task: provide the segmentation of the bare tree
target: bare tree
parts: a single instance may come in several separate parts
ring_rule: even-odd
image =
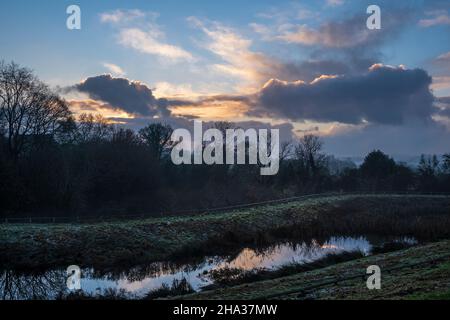
[[[113,133],[114,129],[110,122],[102,116],[98,114],[99,115],[85,114],[81,114],[78,119],[78,123],[76,127],[76,140],[78,143],[97,142],[107,140],[112,138]]]
[[[171,126],[166,124],[154,123],[147,126],[139,131],[139,135],[144,142],[150,149],[155,158],[159,160],[162,157],[164,150],[169,149],[174,146],[171,140],[171,137],[173,130]]]
[[[29,69],[20,67],[14,63],[7,64],[0,62],[0,117],[6,134],[8,150],[16,160],[22,151],[27,138],[32,137],[52,135],[58,131],[61,122],[67,120],[71,114],[65,101],[51,91],[49,87],[36,78]]]
[[[280,162],[281,162],[291,157],[293,152],[293,146],[291,141],[285,141],[281,143],[280,150]]]
[[[295,154],[298,160],[304,165],[306,170],[314,176],[316,176],[320,169],[325,164],[326,158],[325,154],[321,153],[322,148],[323,144],[319,137],[312,135],[306,135],[301,138],[299,142],[295,147]]]

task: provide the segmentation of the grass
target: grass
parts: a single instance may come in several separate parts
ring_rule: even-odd
[[[450,241],[442,241],[434,243],[393,252],[371,256],[353,261],[345,262],[312,271],[302,272],[288,276],[265,281],[250,283],[178,297],[174,299],[203,300],[243,300],[275,298],[280,299],[351,299],[355,300],[378,299],[406,299],[421,300],[425,299],[440,300],[450,299]],[[367,290],[366,280],[363,276],[369,265],[379,265],[381,269],[381,290]],[[340,282],[336,281],[354,275],[362,275],[358,278]],[[321,283],[329,284],[310,290],[304,289]],[[411,267],[389,271],[389,269],[406,265],[414,265]]]
[[[422,239],[450,238],[450,196],[386,195],[343,195],[341,196],[327,196],[300,201],[222,213],[191,216],[156,218],[123,222],[110,222],[90,224],[25,225],[0,225],[0,268],[13,269],[39,269],[63,267],[74,264],[84,267],[92,267],[104,269],[121,266],[125,267],[178,257],[185,257],[213,253],[228,252],[245,244],[256,245],[269,243],[283,239],[308,239],[312,237],[324,237],[339,234],[371,234],[413,236]]]
[[[442,292],[422,293],[414,294],[409,296],[408,299],[415,300],[450,300],[450,290],[449,290]]]
[[[164,284],[159,288],[151,291],[147,294],[144,300],[152,300],[160,298],[164,298],[172,296],[184,295],[189,294],[195,292],[192,287],[185,278],[180,280],[174,279],[171,286]]]

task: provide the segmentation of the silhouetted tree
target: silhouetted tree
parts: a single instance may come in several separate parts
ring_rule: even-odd
[[[340,174],[337,185],[339,191],[347,191],[345,192],[356,191],[361,190],[360,170],[357,169],[347,168]]]
[[[439,168],[439,161],[436,155],[430,156],[421,155],[421,157],[418,168],[419,178],[419,190],[424,191],[436,191],[438,184],[437,176]]]
[[[150,124],[139,131],[140,136],[144,142],[148,147],[156,159],[160,160],[163,154],[164,150],[170,149],[174,145],[171,141],[171,137],[173,130],[171,126],[166,124],[154,123],[155,124]]]
[[[82,143],[97,142],[105,141],[111,138],[113,133],[113,127],[107,119],[100,115],[85,114],[81,114],[79,117],[77,126],[75,134],[75,138],[78,143]]]
[[[29,69],[23,68],[14,63],[6,64],[2,62],[0,65],[0,116],[6,134],[8,150],[14,159],[17,159],[22,151],[27,140],[48,135],[53,135],[60,127],[60,123],[68,119],[71,114],[66,103],[57,95],[50,90],[49,87],[37,79]]]
[[[412,169],[407,166],[403,164],[396,164],[395,171],[392,177],[390,182],[392,186],[391,190],[394,191],[400,191],[404,192],[413,190],[414,184],[414,173]]]
[[[362,179],[364,179],[364,184],[368,190],[373,191],[379,191],[384,189],[386,185],[389,185],[389,178],[394,174],[396,166],[395,161],[391,158],[379,150],[375,150],[366,156],[363,163],[360,168],[361,174]]]
[[[304,135],[296,145],[294,149],[294,153],[297,164],[297,169],[299,174],[300,184],[309,185],[307,188],[312,190],[317,190],[320,186],[322,179],[326,174],[326,155],[320,151],[322,151],[323,143],[318,136],[311,135]]]

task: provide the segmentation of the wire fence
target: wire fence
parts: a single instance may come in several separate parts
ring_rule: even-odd
[[[0,218],[0,224],[53,224],[76,223],[86,223],[105,222],[121,220],[131,220],[162,217],[190,216],[214,213],[228,212],[232,212],[243,209],[254,208],[262,206],[286,203],[297,201],[307,200],[317,198],[344,195],[418,195],[450,196],[450,193],[397,192],[391,193],[366,193],[344,192],[334,192],[330,193],[320,193],[303,195],[271,200],[220,207],[182,210],[172,211],[169,210],[143,214],[113,214],[109,215],[61,216],[50,216],[6,217]]]

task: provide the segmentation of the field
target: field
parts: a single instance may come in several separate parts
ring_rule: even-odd
[[[388,195],[342,195],[340,196],[327,196],[224,213],[111,222],[88,224],[25,225],[6,224],[0,225],[0,267],[10,269],[31,269],[65,267],[71,264],[77,264],[83,267],[116,268],[176,258],[186,259],[195,256],[210,253],[215,254],[229,252],[245,245],[256,245],[268,243],[283,239],[308,239],[312,237],[324,237],[333,235],[376,234],[411,236],[428,241],[450,238],[450,196]]]

